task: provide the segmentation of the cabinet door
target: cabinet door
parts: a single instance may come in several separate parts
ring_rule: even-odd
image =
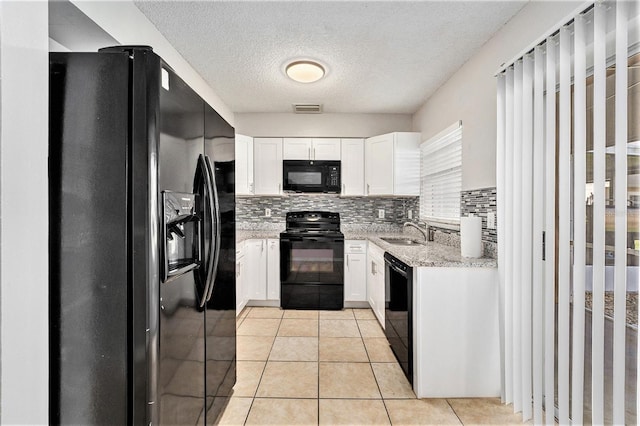
[[[366,273],[367,293],[367,297],[369,304],[371,308],[374,312],[376,311],[375,284],[376,284],[375,267],[374,256],[371,250],[367,250],[366,269]]]
[[[408,132],[396,132],[394,142],[394,195],[400,195],[419,196],[420,190],[420,133]]]
[[[267,239],[267,299],[272,300],[280,300],[280,250],[279,239]]]
[[[375,293],[374,297],[375,299],[375,307],[374,312],[382,328],[385,329],[385,297],[386,299],[385,290],[385,267],[384,258],[376,256],[374,259],[375,279],[374,289]]]
[[[245,305],[243,280],[244,276],[244,255],[241,256],[236,259],[236,317],[240,314]]]
[[[367,301],[366,274],[366,254],[345,254],[346,265],[345,274],[345,286],[344,290],[345,294],[345,301]]]
[[[283,155],[281,138],[254,138],[254,193],[257,195],[280,195],[282,191],[282,165]]]
[[[236,187],[236,194],[241,195],[248,195],[253,194],[253,138],[245,135],[236,134],[235,153],[235,165]]]
[[[312,138],[283,138],[283,159],[288,160],[308,160],[313,159],[312,154]]]
[[[342,182],[341,195],[352,195],[357,196],[364,195],[364,170],[365,166],[364,151],[364,139],[341,139],[341,178]]]
[[[393,195],[394,186],[393,175],[394,169],[393,165],[394,159],[394,138],[393,134],[387,134],[366,139],[365,147],[365,173],[366,195]]]
[[[246,271],[244,283],[247,285],[248,293],[248,298],[254,300],[267,300],[266,284],[267,276],[267,256],[265,240],[259,239],[257,240],[248,240],[245,244],[245,253]]]
[[[314,138],[312,141],[312,154],[311,158],[315,160],[341,160],[341,140],[337,138]]]

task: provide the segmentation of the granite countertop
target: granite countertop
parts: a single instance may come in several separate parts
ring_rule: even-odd
[[[410,246],[401,246],[388,243],[380,239],[380,237],[413,237],[405,233],[377,231],[371,232],[343,230],[346,240],[368,240],[405,263],[412,267],[466,267],[497,268],[497,259],[483,257],[477,259],[461,257],[459,248],[433,242],[428,242],[424,245]],[[277,239],[284,229],[273,229],[271,230],[237,230],[236,239],[238,243],[250,239],[265,239],[272,238]]]
[[[496,259],[484,257],[482,258],[466,258],[461,256],[459,248],[433,242],[428,242],[424,245],[410,246],[402,246],[391,244],[380,239],[380,237],[393,237],[398,238],[412,236],[399,232],[393,233],[387,232],[383,233],[377,232],[348,232],[345,233],[345,239],[356,240],[367,240],[373,243],[385,251],[412,267],[463,267],[496,268],[497,264]]]
[[[279,239],[280,233],[284,231],[284,229],[278,230],[252,230],[236,229],[236,242],[238,243],[250,239]]]

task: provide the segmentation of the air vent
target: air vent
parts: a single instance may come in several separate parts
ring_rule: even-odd
[[[295,113],[300,114],[313,114],[322,113],[322,105],[320,104],[293,104],[293,109]]]

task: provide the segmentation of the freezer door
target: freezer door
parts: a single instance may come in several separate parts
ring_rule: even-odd
[[[201,273],[200,268],[160,284],[160,328],[158,376],[159,424],[195,424],[204,420],[205,410],[205,356],[204,313],[200,306],[205,284],[195,277]],[[158,190],[186,193],[194,192],[194,178],[198,169],[198,158],[203,153],[204,139],[204,104],[200,97],[169,69],[163,66],[160,93],[160,115]],[[198,210],[199,215],[203,214],[205,201],[201,195]],[[206,263],[206,253],[201,259]],[[206,219],[202,225],[206,229]],[[208,231],[203,229],[203,236]]]
[[[217,222],[214,234],[218,239],[216,246],[217,265],[205,310],[206,316],[206,356],[207,372],[206,385],[207,397],[212,401],[214,396],[230,396],[236,377],[236,347],[235,308],[236,304],[235,216],[235,130],[209,106],[205,103],[205,158],[211,172],[217,198],[216,209],[213,220]],[[207,416],[207,424],[214,424],[221,408],[218,404],[208,407]]]

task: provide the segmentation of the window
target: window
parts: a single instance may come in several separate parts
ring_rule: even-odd
[[[431,223],[435,222],[443,224],[460,224],[460,199],[462,176],[462,128],[461,121],[458,121],[432,138],[422,143],[420,147],[421,153],[420,218]]]

